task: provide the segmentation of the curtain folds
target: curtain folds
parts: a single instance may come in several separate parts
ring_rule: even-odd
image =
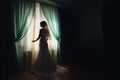
[[[46,19],[50,30],[56,40],[59,41],[60,39],[60,20],[59,22],[60,18],[59,20],[59,15],[58,11],[56,7],[54,7],[44,4],[40,4],[43,11],[43,13]]]
[[[13,0],[13,5],[12,6],[13,12],[12,10],[13,14],[13,18],[14,22],[13,20],[14,27],[15,39],[14,38],[15,42],[16,42],[21,40],[26,34],[28,30],[30,25],[31,25],[31,22],[33,18],[35,11],[35,0]]]
[[[35,0],[12,0],[11,3],[12,4],[11,7],[12,25],[13,26],[14,38],[13,36],[14,40],[13,38],[15,44],[17,57],[19,66],[20,67],[23,69],[26,69],[22,67],[24,66],[22,65],[26,65],[26,64],[25,60],[29,60],[25,57],[27,56],[25,50],[26,52],[26,46],[27,40],[25,41],[24,39],[24,43],[25,42],[24,44],[22,40],[24,38],[28,32],[28,30],[31,26],[33,24],[31,24],[33,21],[34,16],[35,12]]]

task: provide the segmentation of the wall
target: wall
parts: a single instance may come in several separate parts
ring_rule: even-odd
[[[18,72],[17,69],[18,71],[18,67],[17,58],[15,52],[14,43],[12,42],[13,38],[12,30],[11,21],[10,2],[6,0],[7,1],[2,1],[0,6],[1,8],[0,23],[0,54],[1,52],[0,57],[0,64],[1,62],[0,67],[0,78],[2,77],[6,77],[6,76],[14,74]]]
[[[69,63],[69,64],[86,65],[93,67],[94,66],[92,65],[97,66],[101,64],[103,64],[103,43],[104,45],[103,38],[103,28],[101,12],[101,8],[96,6],[88,5],[83,5],[85,6],[74,7],[65,9],[62,11],[61,12],[61,18],[62,36],[62,42],[61,47],[62,45],[62,50],[63,62]],[[102,66],[104,65],[100,65]]]
[[[110,4],[108,5],[103,7],[102,9],[103,23],[104,40],[105,51],[104,56],[105,60],[104,60],[106,67],[107,70],[110,69],[108,70],[112,69],[116,71],[114,72],[118,72],[119,68],[120,67],[118,63],[119,63],[120,59],[119,60],[120,53],[119,55],[120,51],[120,26],[119,28],[120,24],[120,14],[119,7],[120,9],[119,1],[115,0]]]

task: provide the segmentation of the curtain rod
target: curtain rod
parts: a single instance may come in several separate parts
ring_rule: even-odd
[[[44,3],[58,7],[64,6],[63,5],[63,4],[59,2],[52,0],[35,0],[38,2]]]

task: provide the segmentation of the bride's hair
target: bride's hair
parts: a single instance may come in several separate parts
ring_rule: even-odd
[[[47,27],[47,25],[46,21],[41,21],[40,24],[41,27]]]

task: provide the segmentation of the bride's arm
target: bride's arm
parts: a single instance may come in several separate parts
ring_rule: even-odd
[[[39,35],[37,39],[32,41],[33,42],[35,42],[39,40],[41,36],[41,33],[39,31]]]
[[[33,42],[35,42],[39,40],[40,39],[39,35],[37,39],[32,41]]]

